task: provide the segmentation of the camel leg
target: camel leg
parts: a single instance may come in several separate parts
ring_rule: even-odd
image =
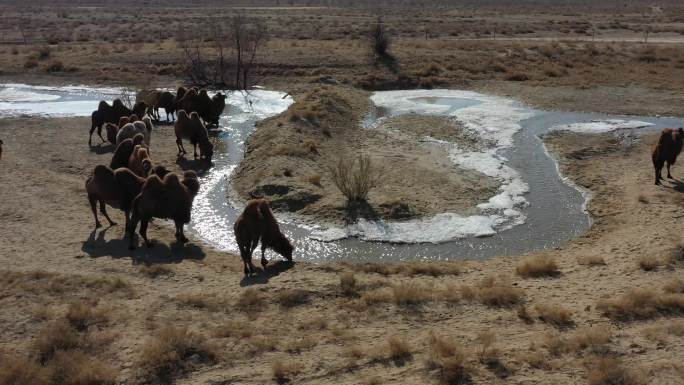
[[[194,158],[196,159],[198,158],[197,149],[197,143],[195,143],[193,144],[194,150]]]
[[[186,153],[182,142],[182,139],[178,138],[177,138],[176,142],[178,149],[178,156],[184,155]]]
[[[95,227],[96,229],[102,227],[101,223],[99,221],[97,213],[96,206],[97,201],[93,197],[89,195],[88,197],[92,212],[94,216],[95,220]]]
[[[251,272],[248,265],[247,261],[249,257],[248,255],[248,251],[244,246],[240,245],[239,245],[241,257],[242,258],[244,271],[245,276],[248,276]]]
[[[655,172],[655,185],[659,185],[661,184],[660,181],[662,178],[661,173],[663,165],[661,162],[658,162],[654,164]]]
[[[264,270],[265,270],[267,265],[268,265],[268,261],[265,257],[265,253],[266,247],[262,240],[261,253],[261,264]]]
[[[149,220],[145,219],[141,219],[141,221],[139,233],[142,237],[147,247],[149,248],[153,247],[153,245],[148,239],[146,234],[149,221]]]
[[[184,236],[183,223],[176,222],[175,224],[176,230],[176,235],[177,241],[183,244],[188,242],[188,239]]]
[[[103,143],[106,141],[102,136],[101,131],[102,133],[102,125],[101,125],[97,127],[97,131],[98,135]]]
[[[133,212],[130,221],[128,230],[129,238],[129,248],[130,250],[134,250],[136,245],[135,238],[135,230],[137,226],[138,220],[138,218],[134,210]]]
[[[125,220],[125,228],[124,235],[128,231],[130,223],[130,210],[124,210]]]
[[[89,134],[89,140],[88,142],[89,146],[92,146],[92,134],[94,133],[96,126],[94,123],[91,127]]]
[[[105,217],[108,221],[110,226],[113,226],[117,224],[111,220],[106,211],[106,206],[104,201],[102,200],[100,200],[100,211]]]
[[[667,165],[667,178],[672,179],[673,179],[672,174],[671,176],[670,169],[671,164],[668,160]]]

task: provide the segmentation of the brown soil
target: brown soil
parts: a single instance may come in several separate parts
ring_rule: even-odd
[[[191,357],[191,369],[177,383],[190,384],[233,382],[261,384],[272,381],[274,363],[288,364],[289,376],[296,383],[362,383],[372,378],[376,383],[439,383],[440,370],[432,364],[431,335],[451,337],[464,347],[464,362],[475,383],[513,382],[573,384],[584,382],[601,354],[620,357],[624,368],[643,376],[648,384],[672,384],[681,381],[681,361],[684,345],[677,327],[680,318],[657,317],[632,322],[610,321],[596,305],[603,299],[617,298],[635,288],[651,289],[659,296],[664,285],[681,276],[682,263],[673,252],[681,238],[681,194],[676,181],[653,187],[649,151],[656,137],[650,134],[628,146],[611,135],[557,134],[545,139],[551,150],[561,159],[563,173],[594,193],[588,209],[596,221],[588,233],[558,249],[535,254],[555,259],[558,271],[545,278],[523,278],[515,274],[522,257],[510,257],[460,263],[429,263],[353,265],[296,263],[294,267],[278,263],[258,278],[243,279],[239,257],[216,251],[194,239],[185,248],[173,244],[172,229],[158,222],[149,231],[157,246],[130,253],[122,239],[121,225],[95,232],[83,185],[94,164],[108,162],[110,154],[103,148],[90,151],[86,144],[87,119],[2,119],[0,128],[5,143],[0,174],[0,261],[6,270],[1,276],[0,352],[23,361],[32,349],[39,332],[65,316],[69,303],[97,303],[96,312],[106,319],[81,330],[88,359],[98,359],[115,370],[118,381],[136,382],[153,336],[166,325],[188,326],[193,333],[208,337],[217,356],[213,365]],[[153,158],[176,170],[174,138],[169,127],[158,127],[154,133]],[[588,350],[575,343],[602,325],[612,337]],[[495,341],[482,364],[479,358],[483,331],[494,331]],[[481,280],[490,275],[505,277],[514,286],[489,286]],[[645,256],[660,261],[654,271],[644,271],[638,266]],[[515,302],[521,294],[526,311],[494,305]],[[588,258],[604,260],[605,265],[586,265]],[[149,263],[151,267],[133,264],[131,256]],[[545,323],[567,324],[568,311],[572,322],[570,328]],[[113,217],[121,224],[123,217],[112,208]],[[350,284],[348,273],[353,271],[356,284]]]

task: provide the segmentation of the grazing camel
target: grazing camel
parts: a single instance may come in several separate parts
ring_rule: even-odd
[[[675,164],[677,157],[682,150],[684,138],[684,128],[681,127],[677,129],[669,128],[663,129],[657,144],[654,147],[652,153],[652,160],[655,171],[655,184],[660,186],[662,177],[661,172],[663,165],[667,163],[667,177],[671,179],[673,178],[670,172],[670,167]]]
[[[244,266],[244,273],[247,275],[254,273],[256,270],[252,262],[252,254],[261,240],[261,264],[265,268],[268,263],[265,257],[265,251],[268,247],[284,257],[290,262],[292,259],[293,247],[289,240],[283,235],[273,214],[266,199],[255,199],[248,202],[243,212],[236,221],[234,227],[234,232],[240,251]]]
[[[128,229],[130,238],[129,249],[135,249],[136,243],[134,235],[138,222],[140,222],[140,228],[139,232],[148,248],[154,246],[147,237],[147,229],[149,222],[152,218],[170,219],[174,221],[175,227],[175,236],[177,241],[182,244],[189,241],[184,235],[183,228],[184,224],[189,223],[193,200],[199,190],[199,183],[195,171],[185,171],[182,180],[175,173],[168,173],[162,178],[152,174],[146,179],[141,189],[140,194],[136,196],[131,205],[132,210],[131,223]]]

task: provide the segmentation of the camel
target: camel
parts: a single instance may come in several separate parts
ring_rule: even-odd
[[[675,164],[677,157],[682,150],[684,137],[684,128],[681,127],[677,129],[669,128],[663,129],[657,144],[654,147],[652,153],[652,159],[655,171],[655,184],[660,186],[662,178],[661,171],[664,164],[667,164],[667,178],[673,179],[673,178],[670,172],[670,167]]]

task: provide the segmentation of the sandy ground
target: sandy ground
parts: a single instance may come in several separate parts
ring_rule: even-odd
[[[385,120],[375,128],[361,128],[361,121],[369,107],[368,94],[344,87],[327,87],[321,91],[325,95],[322,103],[309,100],[311,94],[295,97],[295,105],[281,117],[263,122],[246,144],[246,157],[235,173],[233,184],[241,199],[263,194],[273,201],[276,208],[303,215],[305,220],[323,221],[336,224],[360,216],[398,220],[432,215],[444,212],[471,214],[476,212],[475,206],[496,194],[499,182],[476,172],[458,168],[448,158],[447,149],[436,143],[425,140],[426,136],[457,143],[465,149],[488,146],[459,127],[459,123],[448,119],[410,115]],[[331,170],[340,159],[355,159],[362,154],[370,157],[378,180],[368,197],[369,206],[352,214],[346,208],[346,200],[333,182]],[[292,118],[293,114],[307,115],[311,115],[309,120]],[[316,113],[320,109],[327,113]]]
[[[538,254],[556,261],[559,272],[550,277],[524,278],[515,271],[529,257],[521,256],[457,263],[352,265],[276,264],[259,277],[244,280],[237,256],[219,252],[195,240],[183,248],[173,244],[171,228],[155,223],[149,234],[158,241],[153,250],[139,249],[131,255],[122,240],[122,225],[95,232],[83,185],[94,164],[109,162],[109,148],[87,146],[88,119],[2,119],[0,129],[5,145],[0,167],[0,261],[4,270],[0,277],[0,356],[31,360],[41,333],[63,318],[70,304],[95,304],[102,317],[77,333],[86,341],[87,360],[98,360],[113,369],[118,383],[139,383],[144,377],[143,362],[167,357],[152,349],[157,334],[166,326],[187,327],[197,336],[206,337],[216,353],[216,360],[207,364],[191,353],[184,361],[194,363],[186,373],[178,375],[177,384],[275,383],[274,373],[285,367],[283,377],[301,384],[394,384],[443,382],[449,360],[440,359],[434,338],[451,337],[463,353],[464,372],[477,384],[584,384],[601,358],[612,357],[624,363],[620,367],[649,384],[682,384],[684,378],[681,318],[656,316],[627,322],[608,319],[596,305],[603,300],[616,298],[635,288],[646,288],[662,294],[662,287],[682,275],[682,261],[670,257],[681,239],[681,181],[668,181],[664,187],[653,186],[649,152],[655,138],[652,134],[630,143],[611,135],[559,134],[545,139],[553,154],[561,159],[563,173],[592,192],[588,209],[595,220],[590,232],[558,249]],[[178,171],[171,127],[159,127],[153,134],[152,158]],[[522,295],[519,302],[508,307],[486,305],[484,277],[497,276],[503,293]],[[542,304],[568,310],[571,324],[557,328],[544,321]],[[572,342],[594,330],[607,330],[610,339],[588,349]],[[638,260],[653,258],[659,263],[651,272],[639,268]],[[489,331],[495,334],[493,345],[481,355],[483,344]],[[356,284],[341,286],[341,277],[353,271]],[[582,265],[587,257],[601,257],[606,265]],[[122,223],[122,215],[112,209],[114,219]],[[674,176],[682,176],[680,167],[673,168]],[[134,265],[131,256],[142,262]]]

